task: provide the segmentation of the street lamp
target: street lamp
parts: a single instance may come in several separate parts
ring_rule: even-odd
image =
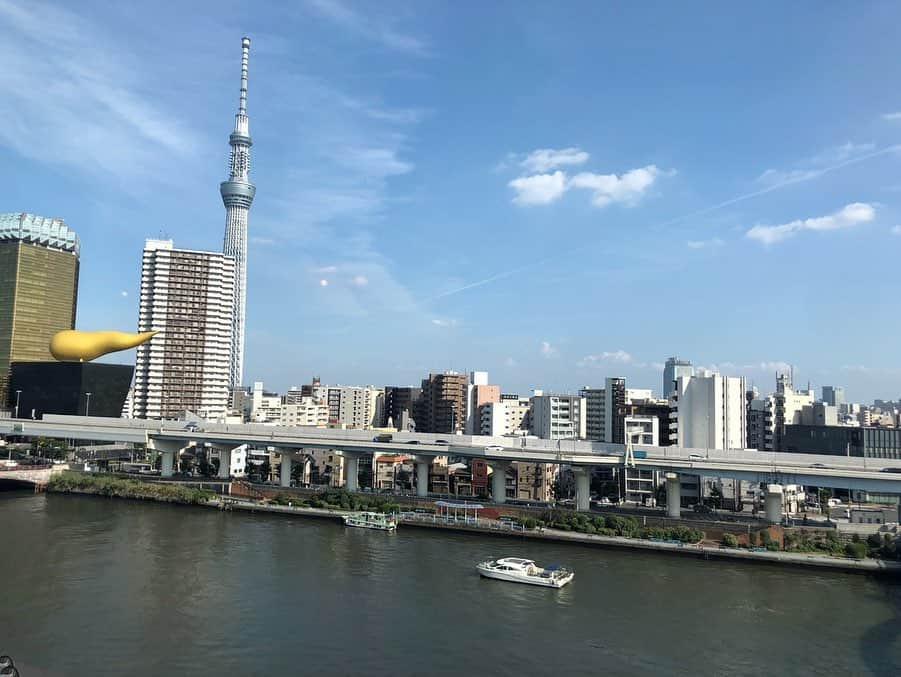
[[[90,399],[92,394],[91,392],[86,392],[86,404],[85,417],[89,416]]]
[[[18,418],[19,406],[20,401],[21,389],[18,389],[14,392],[16,392],[16,398],[15,411],[14,418]]]

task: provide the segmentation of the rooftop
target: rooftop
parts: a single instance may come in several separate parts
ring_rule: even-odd
[[[0,215],[0,241],[16,240],[45,247],[73,253],[78,257],[80,252],[80,242],[75,232],[66,226],[63,218],[49,218],[27,213],[8,213]]]

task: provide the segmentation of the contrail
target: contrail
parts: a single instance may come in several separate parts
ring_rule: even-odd
[[[669,220],[652,226],[651,228],[661,228],[672,225],[687,219],[708,214],[732,205],[764,195],[793,185],[817,179],[826,174],[893,152],[901,152],[901,144],[894,145],[817,170],[812,170],[807,174],[788,179],[759,190],[734,197],[721,202]],[[467,291],[516,274],[542,264],[549,260],[545,258],[510,270],[500,272],[483,279],[469,283],[454,289],[446,291],[414,303],[416,306]],[[561,252],[557,256],[583,250],[584,246]]]

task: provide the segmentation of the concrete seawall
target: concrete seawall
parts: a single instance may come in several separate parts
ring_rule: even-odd
[[[862,573],[901,576],[901,563],[872,559],[858,560],[805,553],[754,551],[737,548],[723,548],[718,546],[682,545],[631,538],[594,535],[550,529],[538,529],[518,531],[490,528],[460,521],[454,522],[424,516],[416,518],[399,517],[399,525],[423,528],[440,529],[484,535],[558,542],[588,546],[639,550],[657,552],[678,556],[712,560],[719,559],[788,566],[802,566]],[[341,520],[346,511],[264,504],[238,499],[222,499],[205,504],[210,508],[256,512],[263,512]]]

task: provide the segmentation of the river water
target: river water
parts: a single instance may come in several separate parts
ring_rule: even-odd
[[[752,675],[773,674],[901,675],[901,586],[861,575],[728,563],[400,527],[396,534],[349,529],[331,521],[240,513],[89,497],[0,493],[0,654],[9,654],[22,675],[138,675],[411,675]],[[576,570],[575,582],[560,591],[480,579],[473,566],[485,557],[526,556],[542,563],[562,562]]]

